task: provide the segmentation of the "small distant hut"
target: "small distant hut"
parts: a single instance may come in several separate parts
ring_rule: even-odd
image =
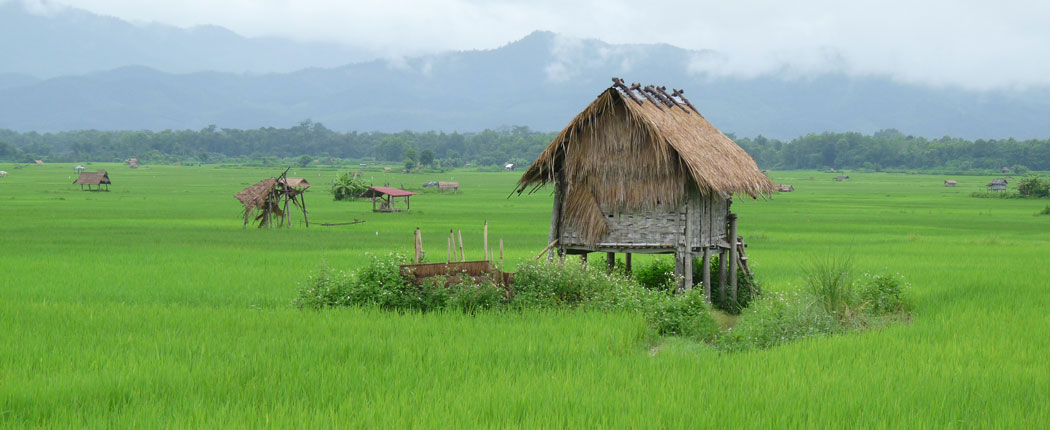
[[[793,192],[794,190],[793,186],[789,184],[775,184],[774,187],[776,192]]]
[[[1004,174],[1009,174],[1011,173],[1011,169],[1008,167],[1002,167],[1001,169],[1001,173]]]
[[[833,179],[836,181],[842,181],[847,180],[851,177],[843,175],[842,175],[838,176],[837,176]]]
[[[254,214],[254,221],[258,222],[258,227],[291,226],[290,205],[294,206],[302,211],[303,216],[306,227],[310,227],[303,193],[310,185],[298,186],[292,184],[306,181],[292,181],[300,178],[286,178],[287,170],[278,177],[265,179],[235,194],[235,196],[244,206],[243,216],[244,220],[244,227],[246,227]]]
[[[0,178],[5,178],[8,174],[8,172],[0,170]]]
[[[944,182],[944,186],[947,187],[956,187],[957,185],[957,181],[953,180],[945,180]]]
[[[85,167],[81,165],[78,165],[74,167],[74,173],[79,175],[81,173],[85,171],[86,169]]]
[[[359,197],[371,198],[373,205],[373,212],[406,212],[410,211],[410,196],[415,195],[415,193],[400,189],[387,187],[371,187],[363,193]],[[394,198],[404,199],[404,209],[396,207]]]
[[[506,163],[505,166],[505,170],[510,171],[514,171],[515,169],[515,164],[513,163]]]
[[[554,184],[554,203],[548,242],[562,255],[607,252],[607,264],[614,264],[616,252],[626,253],[629,266],[631,253],[674,254],[681,289],[693,287],[693,258],[701,253],[706,268],[712,251],[720,253],[722,266],[729,274],[729,285],[735,285],[737,264],[742,262],[736,235],[736,215],[729,212],[733,194],[745,195],[753,198],[773,192],[773,185],[744,150],[707,121],[678,89],[668,93],[665,87],[633,85],[629,87],[620,79],[613,78],[614,84],[602,93],[561,131],[519,180],[516,193],[533,192],[547,184]],[[709,298],[711,290],[709,272],[705,270],[702,280]],[[719,287],[723,292],[726,284],[720,283]]]
[[[286,178],[285,183],[290,187],[305,191],[307,189],[311,186],[305,178],[293,177]]]
[[[459,185],[458,182],[448,182],[440,181],[437,183],[439,191],[449,191],[458,192]]]
[[[1006,179],[999,178],[993,180],[988,184],[986,186],[989,191],[1005,191],[1007,188],[1007,183]]]
[[[44,162],[41,160],[34,160],[34,164],[37,165],[44,165]]]
[[[78,179],[74,181],[73,185],[80,185],[83,191],[109,191],[108,187],[111,183],[110,179],[106,171],[101,171],[99,172],[84,172],[80,173]],[[102,189],[104,185],[106,189]]]
[[[130,158],[126,160],[125,161],[125,162],[129,167],[134,169],[139,167],[139,163],[137,159],[138,158]]]

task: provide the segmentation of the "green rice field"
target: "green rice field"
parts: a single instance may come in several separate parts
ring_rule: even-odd
[[[765,350],[726,354],[682,338],[656,339],[639,316],[566,311],[399,314],[366,309],[300,311],[291,304],[301,283],[323,266],[348,271],[367,262],[370,254],[412,253],[413,231],[421,227],[428,261],[445,260],[449,229],[462,230],[468,259],[482,259],[482,224],[488,220],[490,245],[504,238],[508,267],[535,256],[546,246],[551,204],[550,192],[508,197],[520,173],[457,171],[427,174],[365,172],[374,184],[422,190],[425,180],[459,181],[459,194],[425,192],[412,198],[410,213],[371,213],[371,202],[334,202],[326,191],[336,169],[294,167],[289,175],[306,177],[314,186],[306,195],[312,225],[281,229],[242,228],[240,203],[232,196],[248,185],[281,172],[279,168],[89,165],[88,170],[108,170],[113,183],[110,192],[82,192],[74,182],[73,164],[0,165],[10,175],[0,179],[0,428],[650,428],[743,427],[774,428],[1043,428],[1050,418],[1050,216],[1036,216],[1050,201],[970,197],[992,178],[850,172],[849,181],[833,182],[834,173],[799,171],[769,173],[775,182],[795,185],[796,192],[733,203],[756,275],[766,290],[799,289],[803,262],[830,255],[849,255],[860,271],[900,273],[909,284],[910,322],[854,334],[815,338]],[[356,225],[320,227],[356,219],[367,221]],[[944,188],[944,179],[957,179],[959,187]]]

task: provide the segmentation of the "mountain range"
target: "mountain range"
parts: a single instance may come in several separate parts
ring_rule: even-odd
[[[177,28],[158,25],[137,25],[76,10],[37,16],[9,3],[0,5],[0,53],[6,60],[0,68],[0,129],[50,131],[81,129],[199,129],[213,124],[224,128],[284,127],[309,118],[333,129],[368,131],[434,130],[467,132],[518,124],[545,131],[558,130],[611,83],[610,78],[684,89],[688,98],[717,128],[740,135],[785,138],[827,131],[871,132],[892,127],[908,134],[936,137],[948,135],[970,138],[1046,138],[1050,133],[1050,90],[982,91],[901,83],[887,77],[828,73],[801,78],[772,75],[738,78],[708,75],[695,66],[722,54],[658,44],[618,45],[538,31],[496,49],[448,52],[408,58],[386,59],[342,45],[245,38],[218,27]]]

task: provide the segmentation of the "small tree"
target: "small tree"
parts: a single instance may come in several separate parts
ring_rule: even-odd
[[[405,158],[404,164],[405,170],[411,171],[412,170],[416,167],[416,163],[413,159],[409,158]]]
[[[308,155],[303,155],[298,159],[298,163],[299,167],[307,167],[313,160],[313,158]]]
[[[423,149],[420,154],[420,165],[429,167],[429,166],[433,165],[434,161],[434,154],[432,150],[428,149]]]
[[[364,192],[367,188],[363,183],[359,175],[349,172],[345,172],[336,178],[332,185],[331,190],[334,200],[352,200]]]

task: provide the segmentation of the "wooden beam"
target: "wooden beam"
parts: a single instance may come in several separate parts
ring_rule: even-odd
[[[731,243],[729,250],[729,284],[732,298],[734,302],[737,302],[737,259],[737,218],[736,214],[729,214],[729,239]]]
[[[709,247],[703,248],[702,261],[702,277],[701,281],[704,287],[704,292],[707,302],[711,304],[711,284],[710,261],[711,251]]]

